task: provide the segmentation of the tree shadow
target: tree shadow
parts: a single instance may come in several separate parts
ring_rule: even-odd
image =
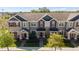
[[[75,40],[73,45],[71,40],[65,40],[64,38],[64,41],[65,47],[69,47],[73,48],[77,46],[76,45]],[[74,46],[74,44],[75,44],[75,45]]]
[[[16,47],[25,51],[37,51],[42,47]]]

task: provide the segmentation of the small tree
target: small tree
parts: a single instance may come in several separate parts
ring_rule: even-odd
[[[36,10],[32,9],[34,10],[31,10],[31,12],[38,13],[49,13],[50,11],[48,8],[44,7],[40,8],[39,8]]]
[[[5,29],[3,28],[1,29],[0,30],[0,46],[1,48],[6,47],[7,47],[8,52],[9,50],[9,46],[10,48],[13,44],[14,46],[15,41],[13,35],[14,34],[12,34],[7,30],[9,29]]]
[[[59,47],[60,47],[60,50],[63,45],[64,47],[64,42],[63,41],[64,37],[61,35],[57,33],[57,34],[54,33],[53,35],[52,33],[48,39],[48,43],[44,46],[47,47],[54,47],[56,52],[56,48]]]

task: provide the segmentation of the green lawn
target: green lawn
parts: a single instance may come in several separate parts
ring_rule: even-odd
[[[75,47],[71,44],[70,40],[64,40],[65,46],[66,47]]]
[[[25,45],[23,46],[26,47],[39,47],[39,43],[37,39],[34,40],[30,39],[28,40],[27,40]]]
[[[39,41],[35,39],[36,40],[29,39],[31,40],[27,40],[24,46],[25,47],[39,47]],[[73,47],[73,46],[70,42],[69,40],[64,40],[65,46],[63,47]],[[16,47],[20,47],[22,42],[23,41],[17,41],[15,42],[16,46]],[[48,41],[44,41],[44,46],[47,42]]]
[[[18,40],[20,41],[16,41],[16,43],[15,41],[16,47],[20,47],[22,42],[23,41]]]

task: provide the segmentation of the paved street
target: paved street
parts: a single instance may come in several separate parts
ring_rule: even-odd
[[[16,47],[18,48],[14,47],[10,47],[9,50],[12,51],[55,51],[55,49],[54,48],[50,48],[38,47]],[[61,48],[57,48],[56,52],[57,51],[79,51],[79,47],[75,48],[62,48],[62,50],[59,49]],[[0,48],[0,51],[7,51],[7,48]]]

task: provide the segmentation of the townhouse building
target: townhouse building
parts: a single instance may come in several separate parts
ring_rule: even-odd
[[[8,26],[11,32],[14,34],[15,38],[19,38],[20,40],[25,39],[29,39],[29,33],[34,32],[36,33],[37,38],[42,37],[44,37],[45,39],[46,35],[46,34],[59,33],[63,35],[66,39],[71,40],[71,39],[78,40],[79,38],[79,13],[19,13],[9,19],[8,24]]]

